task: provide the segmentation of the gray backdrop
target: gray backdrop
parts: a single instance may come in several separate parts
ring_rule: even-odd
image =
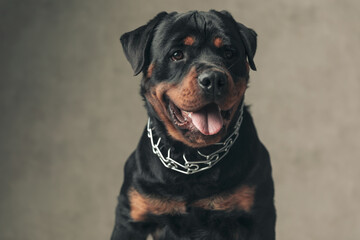
[[[271,153],[276,190],[276,202],[278,214],[277,231],[278,239],[289,240],[319,239],[334,240],[360,240],[360,147],[360,96],[359,48],[360,38],[360,0],[315,0],[199,1],[178,0],[86,1],[0,1],[0,230],[0,239],[6,240],[109,239],[113,225],[116,198],[121,184],[124,161],[135,147],[147,119],[138,93],[139,77],[133,77],[131,68],[124,56],[118,39],[121,34],[142,25],[161,10],[174,11],[225,9],[230,11],[237,20],[255,29],[258,34],[258,50],[255,59],[258,71],[251,73],[251,83],[246,95],[246,103],[250,105],[260,137]]]

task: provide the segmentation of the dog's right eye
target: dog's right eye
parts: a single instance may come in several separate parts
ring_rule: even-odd
[[[233,59],[234,58],[236,54],[236,50],[235,50],[231,48],[226,48],[224,51],[224,57],[229,60]]]
[[[176,50],[176,51],[172,53],[171,58],[172,61],[178,61],[183,59],[184,57],[184,55],[182,51],[180,50]]]

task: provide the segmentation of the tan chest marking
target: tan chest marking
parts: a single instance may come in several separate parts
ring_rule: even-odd
[[[197,207],[209,210],[229,211],[238,210],[243,210],[249,212],[254,204],[255,187],[246,186],[242,186],[236,190],[232,193],[224,195],[217,195],[207,198],[196,201],[193,205]]]
[[[132,188],[128,194],[130,202],[130,216],[135,221],[144,221],[148,214],[157,215],[173,215],[186,214],[186,202],[172,199],[160,198],[144,195]],[[195,207],[196,207],[208,210],[220,211],[224,211],[243,210],[249,213],[254,203],[255,187],[243,186],[233,192],[225,195],[217,195],[207,198],[201,199],[189,205]]]
[[[130,189],[128,194],[130,202],[130,208],[131,206],[130,214],[131,218],[136,221],[143,221],[146,219],[146,215],[150,214],[157,215],[161,215],[168,214],[172,215],[181,214],[186,214],[186,209],[185,202],[180,201],[171,199],[154,198],[154,197],[144,195],[140,193],[134,189]]]

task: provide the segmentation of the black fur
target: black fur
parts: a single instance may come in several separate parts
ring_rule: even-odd
[[[145,240],[149,234],[154,234],[155,239],[164,240],[178,239],[187,240],[193,239],[240,240],[275,240],[275,210],[273,202],[274,191],[269,154],[259,139],[251,115],[245,107],[243,120],[240,130],[240,135],[227,156],[211,169],[191,175],[185,175],[166,168],[162,164],[158,158],[153,152],[145,129],[137,147],[128,159],[125,166],[124,180],[118,200],[115,225],[111,240]],[[145,105],[154,127],[154,133],[157,137],[161,137],[166,148],[172,148],[174,153],[173,158],[181,158],[183,153],[193,154],[196,150],[179,141],[174,140],[167,131],[163,123],[145,96],[150,87],[165,81],[176,83],[182,80],[193,64],[205,60],[211,62],[216,62],[227,68],[233,77],[249,78],[246,68],[246,59],[252,69],[256,69],[253,59],[256,51],[256,32],[235,21],[228,12],[218,12],[213,10],[209,12],[199,12],[195,11],[183,14],[163,12],[159,14],[147,24],[122,36],[121,41],[126,56],[134,71],[135,75],[143,71],[144,76],[141,86],[141,93],[145,101]],[[154,196],[165,199],[176,199],[186,202],[186,214],[167,214],[161,215],[149,214],[144,221],[134,221],[130,215],[130,206],[128,194],[130,189],[134,189],[145,196]],[[221,49],[210,50],[199,47],[188,52],[184,49],[188,61],[174,64],[169,61],[169,54],[173,49],[173,43],[190,34],[194,34],[204,36],[204,40],[215,33],[223,37],[225,45],[234,46],[236,53],[236,61],[232,62],[223,61]],[[238,210],[231,211],[207,210],[191,205],[197,200],[231,191],[235,188],[244,185],[256,187],[253,206],[250,211]],[[150,79],[146,78],[147,70],[150,63],[155,61],[156,65]],[[209,146],[202,149],[204,151],[211,151],[217,147]]]

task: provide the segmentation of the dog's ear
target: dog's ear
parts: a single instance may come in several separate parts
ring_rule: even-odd
[[[147,57],[149,54],[149,50],[153,35],[154,29],[159,23],[167,14],[166,12],[161,12],[146,24],[130,32],[123,34],[120,39],[123,49],[127,59],[130,63],[134,71],[134,75],[138,75],[143,69],[146,65],[148,60]]]
[[[231,20],[237,24],[237,27],[240,33],[241,38],[245,47],[246,52],[251,69],[255,71],[256,67],[253,58],[254,58],[257,46],[257,33],[252,29],[248,28],[244,25],[235,21],[231,14],[227,11],[224,10],[224,11],[219,12],[221,13],[231,19]]]
[[[248,58],[249,64],[252,70],[256,71],[256,67],[253,59],[255,55],[257,46],[257,33],[252,29],[248,28],[242,24],[240,23],[236,23],[238,24],[239,32],[245,46],[246,53]]]

